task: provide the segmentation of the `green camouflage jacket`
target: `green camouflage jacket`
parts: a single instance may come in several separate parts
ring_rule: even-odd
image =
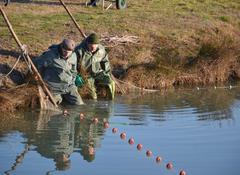
[[[95,53],[91,53],[87,48],[87,44],[85,40],[82,43],[76,47],[75,51],[77,55],[78,61],[78,68],[83,69],[81,68],[85,69],[90,76],[95,77],[102,73],[107,74],[111,73],[110,72],[110,65],[107,52],[106,51],[104,47],[100,43],[96,52]]]
[[[60,45],[52,45],[50,48],[39,57],[34,60],[34,63],[42,76],[44,80],[50,87],[53,92],[66,93],[68,92],[68,88],[72,86],[75,86],[75,80],[77,73],[77,60],[76,53],[72,52],[74,53],[66,60],[60,56]]]

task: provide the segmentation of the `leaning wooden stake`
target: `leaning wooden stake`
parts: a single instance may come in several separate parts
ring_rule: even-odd
[[[85,37],[86,39],[86,36],[82,29],[80,27],[71,13],[65,4],[62,0],[59,0],[62,5],[67,12],[70,17],[79,31],[84,39]]]
[[[59,0],[60,2],[63,6],[74,23],[77,28],[81,34],[83,38],[84,38],[88,37],[86,35],[80,27],[71,13],[65,4],[62,0]],[[117,86],[120,90],[122,94],[125,94],[125,91],[122,89],[120,84],[116,78],[111,74],[111,76],[113,80],[116,84]]]
[[[27,60],[31,66],[33,72],[37,77],[44,91],[50,99],[54,106],[57,108],[58,106],[53,97],[51,93],[44,82],[36,67],[35,66],[32,61],[28,54],[23,54],[26,56]],[[22,44],[18,38],[16,34],[13,29],[13,28],[6,15],[3,9],[0,6],[0,10],[3,17],[9,29],[17,44],[23,53],[25,52],[24,48]]]

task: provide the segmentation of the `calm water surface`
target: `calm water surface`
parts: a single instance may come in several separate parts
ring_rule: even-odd
[[[61,114],[56,114],[48,112],[31,111],[11,117],[2,115],[0,121],[0,174],[7,175],[51,175],[55,174],[78,175],[147,175],[177,175],[182,168],[190,175],[240,175],[240,88],[226,89],[216,89],[210,88],[205,89],[177,90],[171,92],[140,95],[139,94],[117,97],[114,102],[102,101],[97,102],[87,101],[87,106],[77,107],[66,107],[70,115],[65,117]],[[102,120],[108,120],[110,124],[109,129],[104,129]],[[155,163],[155,158],[158,154],[164,160],[159,164]],[[171,171],[166,168],[167,162],[172,162],[174,167]],[[146,157],[145,153],[149,148],[153,153],[153,157]],[[126,132],[127,138],[123,141],[119,136],[121,132]],[[132,136],[135,140],[135,145],[129,145],[128,140]],[[144,146],[141,152],[136,149],[137,142]],[[99,123],[94,125],[91,121],[94,117],[98,117]],[[79,117],[80,112],[84,113],[86,117],[81,121]],[[119,128],[117,133],[112,133],[112,127]]]

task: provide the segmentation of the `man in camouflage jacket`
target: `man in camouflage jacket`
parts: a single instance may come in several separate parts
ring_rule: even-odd
[[[75,105],[79,105],[83,104],[82,99],[78,92],[75,84],[75,80],[77,73],[77,59],[76,55],[73,51],[75,47],[75,43],[73,40],[65,39],[59,44],[50,46],[48,50],[39,57],[34,60],[34,64],[35,64],[43,79],[48,85],[53,93],[55,99],[58,104],[62,102],[63,99],[70,104]]]
[[[96,88],[101,85],[107,87],[107,94],[110,99],[114,99],[115,89],[115,82],[112,80],[111,75],[110,63],[109,62],[108,55],[104,47],[100,43],[98,36],[94,33],[92,33],[76,47],[75,51],[76,51],[78,59],[78,68],[79,70],[84,69],[87,74],[88,74],[87,81],[88,86],[91,92],[91,95],[93,99],[97,99],[97,92]]]

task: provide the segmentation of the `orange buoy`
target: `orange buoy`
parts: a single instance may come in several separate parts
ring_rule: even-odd
[[[135,141],[134,142],[134,138],[130,138],[128,141],[129,144],[132,145],[133,145]]]
[[[63,110],[63,115],[65,116],[69,115],[68,111],[66,110],[67,109]]]
[[[105,129],[109,128],[109,123],[108,122],[104,122],[104,127]]]
[[[125,138],[126,140],[126,133],[124,132],[120,134],[120,138],[124,140]]]
[[[153,154],[151,150],[147,150],[146,153],[147,157],[151,157],[152,155]]]
[[[162,162],[162,158],[159,156],[156,157],[156,162],[158,163]]]
[[[186,175],[186,172],[183,170],[181,170],[179,174],[180,175]]]
[[[137,148],[139,151],[142,150],[143,146],[142,144],[138,144],[137,147]]]
[[[112,128],[112,132],[115,133],[119,130],[116,128]]]
[[[173,164],[171,163],[167,163],[166,166],[166,168],[170,170],[171,169],[173,168]]]
[[[93,118],[92,122],[95,124],[99,123],[98,122],[98,118],[94,117],[96,118]]]

